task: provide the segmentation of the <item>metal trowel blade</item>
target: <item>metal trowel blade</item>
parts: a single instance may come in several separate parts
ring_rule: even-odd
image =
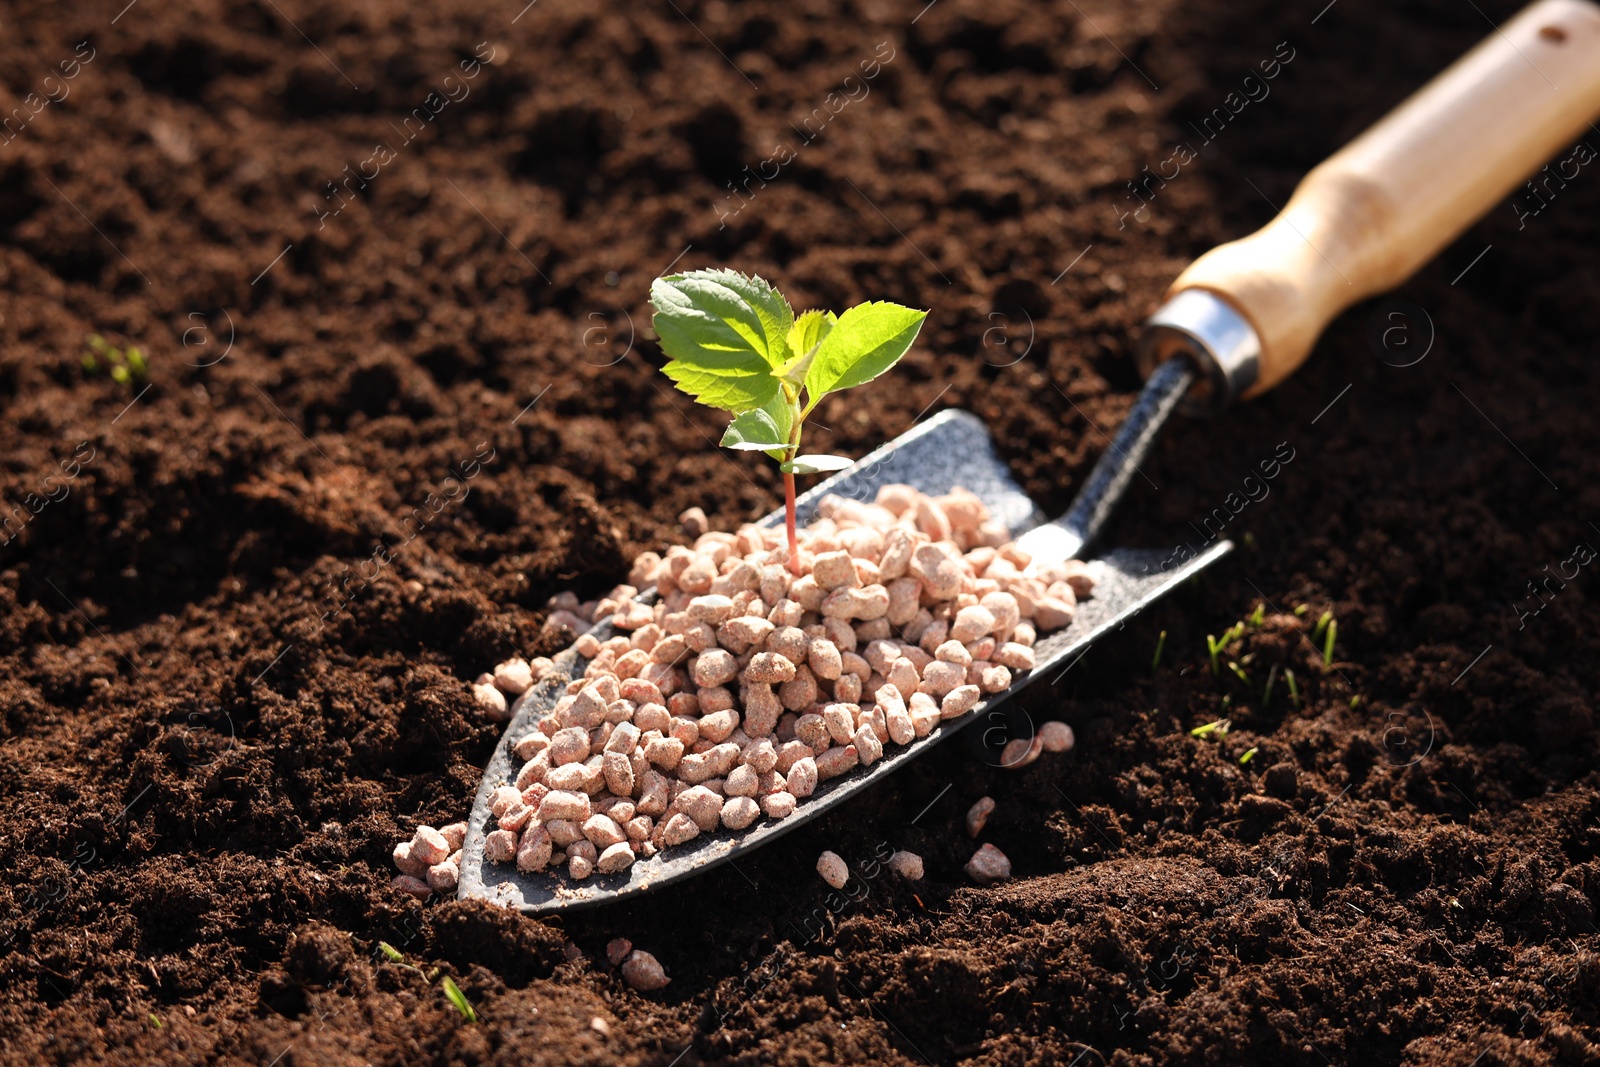
[[[1200,551],[1119,549],[1087,562],[1096,583],[1092,598],[1080,603],[1070,626],[1037,641],[1035,670],[1018,673],[1010,689],[987,698],[962,717],[942,722],[926,737],[905,746],[888,745],[881,759],[826,781],[785,820],[762,819],[741,832],[722,828],[634,863],[626,872],[574,881],[559,869],[524,874],[511,865],[484,862],[485,834],[496,827],[488,805],[496,788],[514,782],[521,765],[512,752],[516,743],[531,732],[588,664],[571,647],[555,658],[555,669],[513,704],[513,720],[498,745],[479,786],[463,850],[458,892],[460,899],[481,898],[531,914],[590,907],[651,892],[748,853],[820,817],[859,792],[885,780],[899,768],[979,719],[991,719],[998,705],[1041,679],[1057,679],[1100,637],[1123,626],[1158,599],[1232,550],[1227,540]],[[951,410],[930,419],[808,492],[797,502],[801,524],[812,520],[819,500],[830,494],[871,502],[880,486],[902,482],[932,495],[960,487],[973,491],[1015,535],[1040,525],[1045,518],[1011,478],[982,421],[969,413]],[[608,620],[590,631],[602,641],[615,635]],[[782,523],[782,511],[765,517],[767,526]]]

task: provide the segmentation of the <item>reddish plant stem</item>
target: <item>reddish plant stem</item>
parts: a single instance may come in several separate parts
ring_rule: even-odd
[[[801,564],[798,546],[796,514],[796,490],[795,475],[791,472],[784,472],[786,530],[789,549],[789,565],[792,573],[797,576],[801,575]]]

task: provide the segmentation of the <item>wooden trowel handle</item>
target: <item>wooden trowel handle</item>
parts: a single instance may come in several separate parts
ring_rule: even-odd
[[[1600,6],[1585,0],[1538,0],[1500,28],[1366,132],[1306,175],[1277,217],[1258,232],[1210,251],[1184,271],[1169,290],[1168,299],[1188,289],[1210,290],[1239,312],[1254,329],[1260,344],[1257,378],[1242,395],[1256,396],[1287,377],[1304,361],[1325,325],[1352,303],[1399,285],[1533,174],[1527,209],[1505,208],[1524,216],[1573,179],[1600,182],[1600,133],[1591,124],[1600,114]]]

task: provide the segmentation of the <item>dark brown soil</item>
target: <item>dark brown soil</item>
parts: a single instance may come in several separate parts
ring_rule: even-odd
[[[541,923],[454,901],[425,906],[388,888],[396,837],[463,814],[496,732],[477,723],[462,681],[509,653],[544,654],[543,603],[559,589],[605,589],[692,504],[733,525],[777,503],[770,465],[717,452],[718,417],[668,392],[648,330],[647,282],[670,264],[759,270],[804,306],[884,297],[933,309],[923,340],[889,380],[819,411],[818,447],[857,455],[945,405],[978,411],[1037,500],[1064,507],[1136,391],[1130,332],[1193,255],[1262,223],[1305,171],[1512,13],[1513,3],[1224,3],[984,0],[530,5],[336,4],[315,0],[131,5],[10,5],[0,43],[11,139],[0,146],[0,488],[11,523],[0,556],[0,1049],[6,1062],[331,1063],[1539,1064],[1600,1061],[1600,781],[1594,774],[1595,569],[1568,560],[1600,537],[1600,383],[1595,376],[1600,178],[1586,171],[1523,228],[1505,203],[1399,294],[1428,312],[1437,336],[1422,363],[1392,367],[1368,343],[1389,305],[1365,305],[1339,319],[1297,379],[1220,420],[1171,426],[1111,532],[1113,542],[1158,546],[1224,526],[1238,553],[1027,699],[1028,714],[1073,722],[1078,750],[1010,774],[950,745],[818,827],[646,903]],[[1127,188],[1274,54],[1294,58],[1136,218]],[[866,896],[841,908],[811,871],[821,847],[864,861],[883,843],[927,857],[925,883],[857,879]],[[999,803],[987,837],[1011,855],[1018,879],[987,891],[968,885],[960,813],[985,792]],[[616,935],[655,952],[674,979],[664,994],[635,995],[603,960]],[[149,384],[120,384],[79,364],[91,332],[149,353]],[[484,1021],[467,1025],[426,975],[383,960],[378,941],[455,977]],[[1263,604],[1266,617],[1211,668],[1205,641]],[[1292,450],[1264,499],[1236,508],[1258,463]],[[1309,638],[1325,609],[1338,619],[1332,670]],[[1188,729],[1225,716],[1234,729],[1218,741]],[[445,81],[475,54],[488,59],[471,81]]]

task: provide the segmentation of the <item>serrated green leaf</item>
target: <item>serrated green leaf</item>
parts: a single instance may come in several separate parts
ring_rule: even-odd
[[[814,402],[826,393],[847,389],[871,380],[886,371],[905,354],[914,340],[927,313],[887,302],[869,302],[847,310],[819,345],[805,379],[809,399]]]
[[[817,348],[837,322],[837,316],[831,311],[810,310],[796,318],[788,339],[792,357],[775,373],[798,388],[803,384]]]
[[[791,352],[798,355],[808,353],[824,339],[838,321],[838,317],[832,311],[810,310],[797,317],[789,333],[789,343]]]
[[[780,469],[786,473],[811,474],[841,470],[853,465],[854,461],[846,457],[823,454],[798,455],[794,460],[780,464]]]
[[[795,319],[786,299],[764,280],[724,269],[695,271],[656,279],[652,284],[653,324],[665,354],[674,362],[707,375],[746,377],[771,374],[791,358],[788,337]],[[705,396],[716,391],[708,388],[689,392],[705,403],[724,406]]]
[[[684,392],[704,404],[737,414],[765,405],[782,392],[781,384],[763,364],[753,371],[710,370],[674,359],[663,366],[663,372]]]
[[[787,443],[787,436],[781,432],[776,419],[766,408],[757,408],[739,414],[728,427],[720,442],[722,447],[738,450],[752,450],[767,451],[784,447]]]

